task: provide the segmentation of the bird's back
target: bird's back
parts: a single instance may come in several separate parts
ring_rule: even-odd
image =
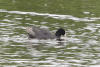
[[[29,36],[29,38],[36,37],[34,38],[43,39],[53,39],[57,37],[52,33],[49,31],[45,29],[42,29],[38,27],[30,26],[32,27],[29,27],[25,30],[28,32]],[[33,33],[32,34],[32,32],[33,32]]]

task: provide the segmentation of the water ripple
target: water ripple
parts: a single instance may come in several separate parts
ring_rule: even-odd
[[[51,17],[55,19],[70,19],[76,21],[89,21],[87,22],[91,21],[89,22],[93,21],[96,21],[98,19],[89,18],[91,19],[82,18],[78,18],[71,15],[59,15],[55,14],[43,13],[30,12],[26,12],[16,11],[7,11],[3,9],[0,9],[0,12],[5,12],[17,14],[28,14],[32,16],[38,15],[41,16],[46,16]],[[29,19],[28,18],[28,20],[29,20]]]

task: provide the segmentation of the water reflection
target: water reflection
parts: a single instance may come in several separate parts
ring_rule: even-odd
[[[43,13],[30,12],[26,12],[14,11],[7,11],[3,9],[0,9],[0,12],[6,12],[10,14],[24,14],[24,15],[28,14],[32,16],[36,16],[36,15],[40,16],[44,16],[49,17],[56,19],[70,19],[76,21],[94,21],[100,18],[92,19],[94,18],[87,19],[89,18],[81,18],[75,17],[71,15],[59,15],[55,14]],[[21,18],[17,18],[18,19],[23,19]],[[88,12],[83,12],[86,13]],[[10,16],[5,16],[8,17]],[[30,20],[29,18],[28,20]],[[15,18],[15,19],[16,19],[16,18]]]
[[[2,12],[5,13],[1,15],[4,17],[0,19],[0,51],[1,49],[0,54],[1,58],[0,62],[2,66],[7,66],[4,64],[6,64],[10,67],[16,65],[16,67],[19,66],[38,66],[49,67],[47,66],[54,67],[65,67],[74,66],[85,67],[90,66],[90,67],[95,65],[100,64],[100,58],[99,60],[100,55],[99,48],[100,48],[99,44],[100,44],[99,40],[100,30],[99,31],[100,24],[98,23],[94,23],[91,21],[96,21],[100,19],[98,18],[89,18],[91,19],[85,18],[81,18],[75,17],[71,15],[61,15],[45,13],[28,12],[14,11],[9,11],[1,9],[0,10],[1,14]],[[64,27],[66,30],[67,36],[68,37],[61,41],[54,40],[56,39],[50,40],[40,40],[36,39],[30,40],[27,39],[27,34],[25,30],[27,27],[32,25],[37,26],[42,28],[49,29],[52,31],[50,32],[55,32],[57,28],[62,27]],[[76,21],[74,22],[69,22],[71,23],[66,22],[62,22],[61,24],[61,21],[67,20],[65,19]],[[51,22],[51,20],[56,21],[55,23]],[[85,12],[83,13],[87,14],[90,12]],[[40,19],[42,20],[39,20]],[[79,22],[76,22],[77,21]],[[83,21],[85,22],[82,22]]]

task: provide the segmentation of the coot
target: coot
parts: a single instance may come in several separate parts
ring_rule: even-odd
[[[65,30],[63,28],[59,28],[56,32],[55,34],[54,34],[49,31],[48,30],[39,28],[40,27],[30,26],[32,27],[28,27],[26,30],[27,34],[28,32],[28,37],[29,39],[33,38],[42,39],[52,39],[57,38],[59,41],[61,37],[61,35],[66,36],[65,34]]]

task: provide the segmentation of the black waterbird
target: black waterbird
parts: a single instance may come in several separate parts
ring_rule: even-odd
[[[57,40],[61,40],[61,35],[65,36],[66,38],[65,30],[63,28],[59,28],[56,32],[55,34],[54,34],[49,31],[48,30],[39,28],[40,27],[30,26],[32,27],[28,27],[26,30],[26,31],[28,34],[28,38],[30,39],[34,38],[41,39],[55,39],[56,37]]]

